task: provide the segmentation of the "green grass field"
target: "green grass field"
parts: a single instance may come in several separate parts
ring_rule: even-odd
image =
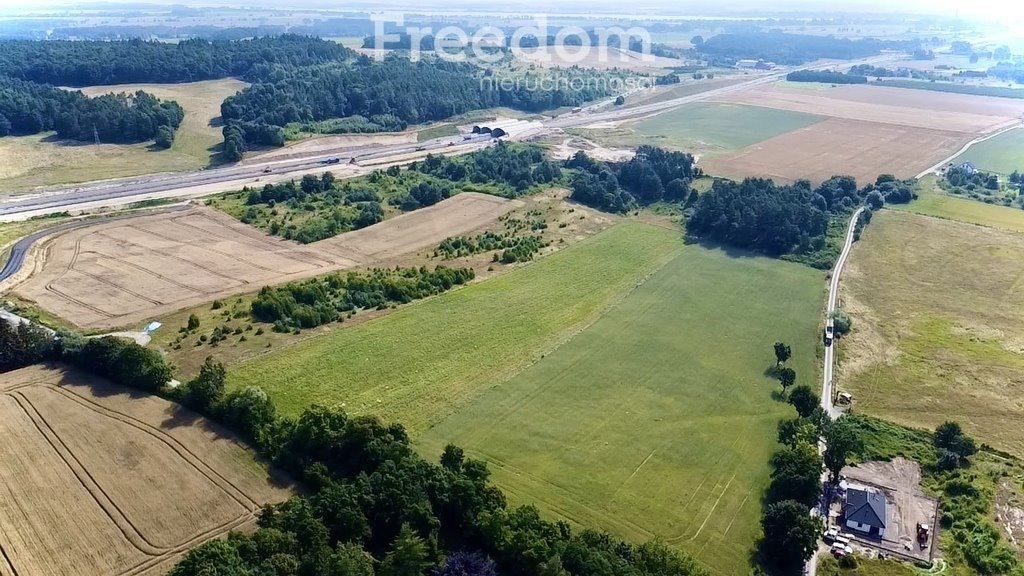
[[[998,97],[1018,99],[1024,99],[1024,89],[1001,86],[966,84],[960,84],[945,82],[934,82],[917,80],[893,79],[889,78],[879,82],[874,82],[870,84],[892,87],[973,95]]]
[[[313,338],[244,363],[232,371],[230,385],[257,384],[265,388],[285,414],[295,414],[313,402],[342,407],[353,414],[373,414],[403,424],[416,436],[468,403],[493,384],[525,367],[589,322],[597,318],[604,309],[682,248],[679,231],[626,222],[520,269],[396,311],[380,319]]]
[[[775,424],[793,409],[771,397],[778,384],[763,373],[774,361],[771,343],[780,339],[792,344],[800,382],[817,383],[816,340],[824,274],[800,265],[762,258],[728,256],[721,251],[691,245],[588,329],[515,377],[493,388],[418,439],[423,452],[432,457],[451,441],[490,463],[496,481],[515,502],[535,503],[547,512],[587,526],[596,526],[637,542],[656,536],[692,553],[718,574],[748,573],[748,555],[759,532],[760,498],[768,479],[768,460],[775,447]]]
[[[1024,232],[1024,211],[1018,208],[985,203],[980,201],[948,195],[938,187],[934,177],[928,177],[922,180],[919,198],[908,204],[894,204],[887,206],[887,209],[909,212],[1018,232]]]
[[[1015,171],[1024,172],[1024,129],[1017,128],[973,145],[966,151],[955,159],[954,163],[958,164],[967,161],[973,162],[979,169],[1004,175],[1008,175]]]
[[[1006,424],[1024,419],[1024,378],[1024,281],[1024,234],[886,209],[876,214],[855,246],[844,277],[841,298],[854,323],[854,332],[843,345],[844,355],[837,379],[838,386],[855,394],[857,412],[884,418],[906,426],[930,429],[954,416],[979,441],[1024,457],[1024,428]]]
[[[632,147],[645,144],[680,150],[705,156],[731,152],[782,134],[814,124],[825,119],[815,115],[760,107],[721,103],[695,103],[635,123],[613,128],[593,128],[571,129],[566,132],[591,139],[603,145],[611,147]]]
[[[441,123],[417,131],[417,141],[422,142],[433,139],[450,136],[456,136],[460,133],[455,125],[447,123]]]
[[[719,103],[697,103],[642,121],[635,125],[636,132],[651,144],[668,146],[679,149],[701,149],[708,153],[734,151],[778,135],[809,126],[825,119],[817,115],[758,107]]]

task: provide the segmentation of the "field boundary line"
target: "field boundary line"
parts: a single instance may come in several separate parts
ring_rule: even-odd
[[[250,497],[233,483],[207,464],[179,441],[165,432],[133,417],[102,406],[62,387],[54,386],[43,386],[42,388],[55,392],[99,414],[118,421],[137,429],[149,435],[170,448],[188,464],[194,468],[209,481],[228,495],[250,513],[257,511],[262,506]],[[225,488],[220,482],[230,486],[230,490]]]
[[[120,508],[99,485],[84,466],[80,463],[63,441],[43,418],[36,407],[20,391],[9,395],[22,410],[56,454],[65,464],[86,491],[94,500],[131,545],[147,557],[162,554],[166,549],[151,543],[128,518]]]

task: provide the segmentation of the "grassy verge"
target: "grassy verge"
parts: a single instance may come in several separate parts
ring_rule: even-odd
[[[437,138],[453,136],[457,136],[459,132],[455,125],[446,123],[432,126],[417,131],[417,141],[422,142]]]
[[[997,86],[988,86],[908,80],[887,79],[880,82],[872,83],[882,86],[952,93],[972,95],[1024,99],[1024,89],[1020,89]]]
[[[768,481],[768,459],[775,446],[775,425],[792,408],[773,399],[778,384],[764,373],[773,362],[772,342],[781,338],[793,346],[795,367],[802,382],[817,382],[814,353],[824,274],[796,264],[689,246],[593,325],[515,377],[494,387],[419,438],[423,452],[435,455],[449,441],[490,462],[497,483],[514,501],[535,503],[548,513],[587,526],[596,526],[637,542],[655,536],[692,553],[718,574],[747,573],[748,555],[759,532],[760,497]]]
[[[680,249],[679,232],[635,223],[624,223],[596,236],[515,271],[394,312],[382,318],[355,327],[312,338],[240,365],[232,374],[231,385],[256,384],[263,386],[286,414],[295,414],[313,402],[344,406],[347,412],[358,414],[373,413],[387,420],[401,422],[416,435],[468,403],[501,376],[518,371],[600,314],[605,307]]]

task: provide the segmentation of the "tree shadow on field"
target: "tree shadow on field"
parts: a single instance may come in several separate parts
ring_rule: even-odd
[[[788,403],[788,398],[785,393],[781,390],[776,389],[772,390],[770,395],[773,400],[777,402],[784,403]]]
[[[718,251],[733,259],[758,258],[772,257],[768,255],[739,248],[717,241],[704,238],[696,238],[689,236],[685,236],[684,243],[688,245],[696,245],[711,251]]]
[[[780,366],[777,364],[771,364],[763,371],[763,375],[774,379],[778,379],[780,371]]]

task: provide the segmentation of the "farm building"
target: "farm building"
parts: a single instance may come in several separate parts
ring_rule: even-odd
[[[860,533],[881,538],[885,535],[886,521],[886,499],[882,493],[860,488],[849,488],[846,493],[845,501],[842,510],[843,521],[847,527]]]
[[[959,167],[962,170],[969,176],[976,174],[978,170],[975,164],[969,161],[961,164]]]

